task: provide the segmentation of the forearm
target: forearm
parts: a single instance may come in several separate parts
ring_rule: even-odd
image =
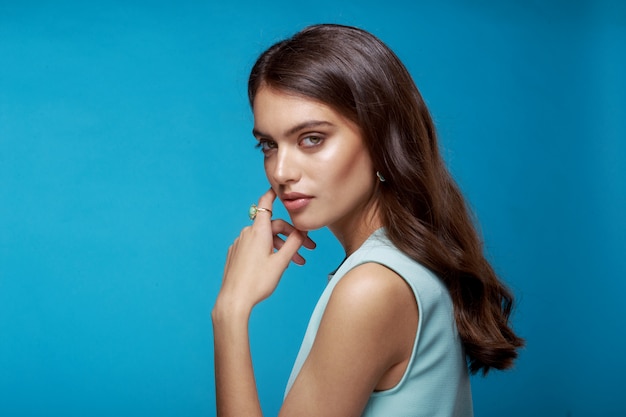
[[[239,417],[244,416],[249,417],[262,416],[254,375],[251,357],[248,330],[248,322],[251,309],[235,307],[222,302],[218,300],[212,314],[214,335],[215,369],[217,413],[219,417]]]
[[[248,321],[253,307],[273,293],[283,273],[292,259],[297,263],[304,264],[304,259],[296,253],[302,245],[310,249],[315,247],[315,243],[302,232],[282,220],[271,220],[271,208],[276,195],[271,188],[259,200],[259,207],[264,208],[263,215],[256,216],[253,225],[243,229],[238,237],[229,248],[220,292],[212,313],[214,336],[217,414],[221,417],[257,417],[262,416],[254,375],[251,357],[248,329]],[[283,241],[278,234],[289,237]]]

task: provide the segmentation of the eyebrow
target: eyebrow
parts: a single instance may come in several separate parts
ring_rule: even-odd
[[[290,136],[300,131],[305,129],[318,127],[323,126],[334,126],[333,124],[327,121],[319,120],[309,120],[311,121],[306,121],[298,124],[290,128],[284,132],[284,136]],[[251,131],[253,135],[258,138],[263,137],[271,138],[271,135],[261,132],[255,128]]]

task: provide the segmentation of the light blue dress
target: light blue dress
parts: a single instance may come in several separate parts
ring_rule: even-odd
[[[367,417],[407,417],[430,416],[444,417],[457,416],[473,416],[473,411],[469,376],[462,344],[455,324],[452,301],[446,288],[436,275],[397,249],[386,237],[383,229],[379,229],[371,235],[363,245],[343,262],[330,281],[320,298],[313,312],[298,355],[288,382],[285,396],[287,395],[311,349],[321,320],[334,287],[349,270],[363,263],[374,262],[388,267],[402,277],[412,289],[418,306],[419,316],[418,329],[410,361],[406,371],[400,382],[392,389],[372,393],[362,416]]]

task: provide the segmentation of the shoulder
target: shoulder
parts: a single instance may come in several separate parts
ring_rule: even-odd
[[[296,406],[307,403],[306,410],[315,407],[312,415],[356,415],[361,413],[373,390],[390,388],[400,381],[411,355],[416,333],[418,318],[417,305],[410,288],[398,274],[380,264],[364,263],[351,269],[337,281],[323,314],[309,353],[300,370],[286,399],[285,410],[296,410]],[[297,415],[303,415],[300,406]]]
[[[358,265],[347,272],[337,284],[330,298],[349,304],[356,303],[363,305],[386,303],[391,299],[402,298],[407,298],[411,303],[415,303],[414,297],[411,288],[403,278],[398,274],[384,265],[373,262],[369,262]]]
[[[392,270],[378,263],[368,262],[353,268],[344,275],[335,287],[331,295],[325,314],[329,318],[331,323],[344,323],[364,332],[385,332],[396,329],[397,320],[410,315],[417,318],[417,303],[412,289],[402,277]]]

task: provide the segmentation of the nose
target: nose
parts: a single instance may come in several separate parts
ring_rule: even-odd
[[[300,179],[300,171],[296,155],[288,149],[283,148],[278,150],[277,155],[276,153],[271,169],[270,173],[275,181],[280,184],[284,184],[296,182]]]

